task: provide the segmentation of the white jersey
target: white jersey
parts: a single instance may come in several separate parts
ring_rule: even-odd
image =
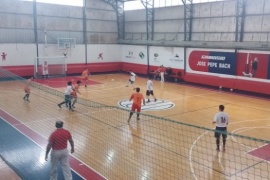
[[[146,89],[149,90],[153,90],[153,83],[150,79],[149,81],[148,79]]]
[[[216,121],[216,126],[219,127],[227,127],[227,126],[229,122],[229,118],[227,114],[228,113],[223,112],[219,112],[215,115],[214,120],[215,123]]]
[[[42,67],[42,71],[43,75],[47,75],[48,73],[48,64],[43,64]]]
[[[130,74],[130,80],[134,82],[135,80],[136,74],[132,72]]]
[[[73,91],[73,87],[71,86],[67,86],[67,87],[64,94],[67,95],[71,95],[69,94]]]

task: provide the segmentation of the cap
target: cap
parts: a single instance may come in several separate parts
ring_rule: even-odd
[[[56,125],[55,123],[56,128],[62,128],[63,126],[63,121],[56,121]]]

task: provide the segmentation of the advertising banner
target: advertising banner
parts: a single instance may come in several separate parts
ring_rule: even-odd
[[[149,51],[150,53],[149,58],[149,62],[150,66],[159,66],[163,65],[165,67],[169,67],[179,69],[184,69],[184,48],[168,47],[156,47],[152,46]]]
[[[209,51],[193,50],[190,54],[188,59],[188,63],[191,70],[193,71],[197,71],[213,73],[231,75],[235,75],[236,71],[236,56],[234,52],[221,52]]]
[[[126,45],[122,46],[122,62],[130,63],[139,64],[147,65],[147,47],[145,46],[137,46],[129,45]]]
[[[270,71],[268,67],[269,67],[269,54],[249,53],[238,53],[237,56],[237,71],[236,75],[239,76],[254,78],[269,79],[270,79]]]

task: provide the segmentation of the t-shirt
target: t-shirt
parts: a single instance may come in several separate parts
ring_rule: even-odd
[[[58,128],[58,129],[54,131],[51,135],[49,139],[49,143],[50,141],[52,145],[52,149],[55,150],[59,150],[66,149],[67,147],[67,141],[71,139],[72,139],[72,137],[69,131],[62,128]]]
[[[82,73],[83,78],[84,77],[88,76],[88,70],[84,70]]]
[[[48,69],[48,64],[43,64],[42,67],[43,67],[43,71],[47,71]]]
[[[228,113],[223,112],[219,112],[215,115],[214,120],[215,123],[216,121],[216,126],[219,127],[227,127],[227,125],[229,122],[229,118],[227,114]]]
[[[146,89],[149,90],[153,90],[153,83],[150,79],[149,81],[148,79]]]
[[[131,101],[133,98],[133,104],[137,104],[140,108],[141,107],[142,101],[144,98],[144,96],[140,93],[133,93],[130,98]]]
[[[131,81],[135,81],[136,74],[132,72],[130,74],[130,79]]]
[[[160,73],[164,73],[165,72],[165,68],[163,67],[160,68]]]
[[[69,94],[73,91],[73,87],[71,86],[67,86],[67,87],[64,94],[67,95],[71,95]]]

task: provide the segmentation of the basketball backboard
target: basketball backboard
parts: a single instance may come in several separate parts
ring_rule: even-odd
[[[76,43],[76,39],[74,38],[58,38],[58,49],[64,49],[71,48],[75,48]]]

